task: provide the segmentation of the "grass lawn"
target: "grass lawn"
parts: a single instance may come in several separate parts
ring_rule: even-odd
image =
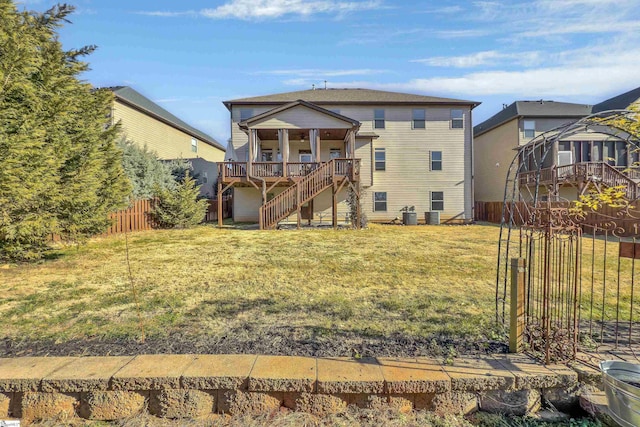
[[[470,341],[495,336],[493,325],[495,263],[499,228],[495,226],[425,226],[409,227],[373,225],[367,230],[310,230],[264,231],[202,226],[189,230],[139,232],[129,235],[129,257],[144,327],[149,339],[173,336],[196,342],[253,339],[294,339],[300,342],[333,341],[337,338],[415,340],[448,337]],[[33,265],[0,265],[0,277],[4,290],[0,296],[0,326],[3,337],[13,340],[51,340],[60,343],[77,340],[134,340],[140,338],[140,328],[128,274],[124,235],[91,240],[86,246],[59,249],[49,260]]]

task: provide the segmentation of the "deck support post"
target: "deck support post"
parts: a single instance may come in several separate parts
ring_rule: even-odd
[[[523,347],[523,343],[525,320],[525,286],[526,268],[524,258],[511,258],[511,287],[510,310],[510,322],[509,349],[510,353],[517,353],[521,351]]]
[[[217,191],[218,189],[217,196],[217,202],[218,227],[222,228],[223,222],[223,212],[222,214],[223,203],[222,199],[223,197],[222,180],[223,179],[219,178],[217,184]]]
[[[297,222],[297,229],[301,229],[301,212],[300,199],[300,195],[298,186],[296,186],[296,202]]]
[[[337,190],[335,182],[334,182],[332,186],[332,224],[334,229],[337,229],[338,222],[337,219]]]

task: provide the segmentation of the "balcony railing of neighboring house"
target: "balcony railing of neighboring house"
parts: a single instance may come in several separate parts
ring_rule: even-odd
[[[615,186],[625,186],[628,198],[635,200],[638,192],[638,184],[634,181],[633,176],[639,176],[636,170],[630,177],[631,171],[626,168],[612,166],[605,162],[583,162],[560,166],[554,166],[540,170],[539,185],[557,185],[566,182],[598,182],[610,187]],[[520,174],[519,179],[520,185],[536,185],[536,171],[531,171]]]
[[[263,178],[278,178],[283,177],[284,165],[282,162],[251,162],[232,162],[228,161],[218,163],[219,175],[223,182],[229,179],[243,178],[247,178],[247,171],[251,166],[251,175]],[[359,176],[360,168],[360,159],[335,158],[334,160],[335,176],[344,177],[348,177],[353,180]],[[287,177],[292,178],[300,178],[308,175],[326,162],[286,162]]]

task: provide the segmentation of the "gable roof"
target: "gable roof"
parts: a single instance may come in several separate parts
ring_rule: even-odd
[[[554,117],[559,118],[563,117],[572,118],[579,118],[591,114],[592,109],[592,105],[560,102],[541,100],[536,101],[516,101],[503,109],[488,119],[474,127],[474,136],[478,136],[491,130],[510,120],[521,117]]]
[[[246,128],[251,123],[274,115],[286,110],[299,106],[303,106],[314,110],[351,124],[354,126],[359,126],[361,122],[326,109],[312,103],[302,100],[298,100],[293,102],[280,106],[250,118],[240,123],[239,124],[241,128]]]
[[[224,151],[225,147],[218,142],[212,137],[191,126],[155,103],[130,87],[124,86],[117,86],[107,88],[113,92],[117,100],[122,102],[169,125],[190,135],[214,147]]]
[[[620,109],[626,109],[633,103],[640,100],[640,87],[638,87],[622,94],[615,96],[593,106],[593,113],[604,111]]]
[[[282,93],[224,101],[224,105],[230,110],[233,104],[255,105],[289,103],[302,100],[315,104],[430,104],[467,105],[474,107],[480,104],[479,102],[464,100],[385,91],[366,89],[345,89],[332,88],[328,89],[314,89]]]

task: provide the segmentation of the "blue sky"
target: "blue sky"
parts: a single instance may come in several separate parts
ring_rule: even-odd
[[[221,101],[242,97],[322,87],[326,79],[328,87],[361,87],[475,100],[483,103],[474,112],[474,125],[494,114],[504,105],[520,99],[552,99],[558,101],[595,103],[640,85],[640,0],[425,1],[365,0],[108,0],[67,0],[78,8],[60,34],[66,49],[95,43],[99,49],[88,58],[92,70],[82,77],[96,86],[129,85],[225,145],[230,133],[229,116]],[[17,0],[19,8],[43,11],[55,3],[48,0]]]

